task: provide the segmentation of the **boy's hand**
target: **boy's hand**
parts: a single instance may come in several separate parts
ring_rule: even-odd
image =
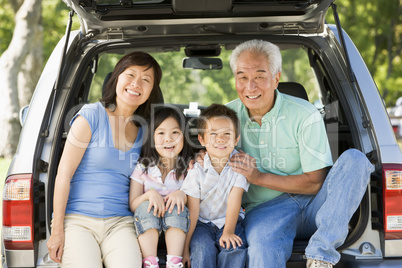
[[[152,208],[153,206],[154,208],[154,216],[161,217],[163,217],[165,213],[165,202],[163,198],[157,191],[153,190],[150,190],[147,192],[149,196],[149,203],[148,210],[146,211],[150,212]]]
[[[231,244],[234,249],[236,249],[238,245],[240,247],[243,243],[242,239],[240,237],[233,233],[229,233],[223,232],[223,233],[220,239],[219,240],[219,245],[223,248],[230,249],[231,246]]]
[[[179,190],[177,190],[164,197],[165,206],[167,207],[164,209],[170,213],[172,213],[173,210],[176,204],[177,207],[177,214],[179,214],[184,211],[184,209],[186,201],[186,195],[183,191]]]
[[[190,253],[188,248],[185,248],[183,253],[182,264],[183,262],[183,267],[187,267],[191,267],[190,257]],[[187,266],[186,265],[187,263]]]

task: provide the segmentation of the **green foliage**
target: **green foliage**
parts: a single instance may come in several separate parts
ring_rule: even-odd
[[[349,33],[361,53],[381,92],[388,106],[394,105],[397,98],[402,96],[402,66],[401,61],[402,39],[402,5],[400,0],[362,0],[356,1],[350,0],[336,1],[343,28]],[[214,102],[224,103],[237,97],[234,85],[234,78],[228,65],[219,71],[186,70],[181,68],[171,68],[170,66],[180,67],[184,54],[179,52],[170,57],[166,55],[155,55],[164,70],[162,85],[166,102],[181,103],[186,103],[190,100],[195,100],[204,105]],[[69,9],[61,0],[43,0],[42,5],[44,34],[43,47],[45,62],[60,39],[65,33]],[[13,11],[8,0],[0,0],[0,55],[6,50],[11,40],[15,23]],[[309,82],[313,80],[304,74],[308,72],[308,67],[301,61],[297,61],[287,64],[284,59],[283,74],[283,80],[297,80],[304,84],[307,89],[313,89],[315,85]],[[103,82],[103,70],[95,76],[96,86],[100,89]],[[283,57],[292,56],[302,56],[303,50],[283,52]],[[334,23],[331,7],[326,17],[327,23]],[[80,25],[77,16],[73,16],[73,29],[79,29]],[[223,51],[222,56],[224,63],[228,60],[230,53]],[[99,89],[96,94],[92,95],[90,99],[97,99],[100,95]],[[112,64],[120,57],[116,56],[114,60],[110,59]],[[312,94],[311,99],[317,98]],[[112,70],[107,69],[106,73]]]
[[[290,81],[297,82],[303,85],[308,93],[309,101],[313,102],[318,99],[318,93],[319,89],[315,78],[310,66],[308,56],[306,51],[302,49],[289,49],[291,50],[282,51],[283,64],[282,66],[281,81]]]
[[[402,38],[402,2],[399,0],[367,0],[355,1],[351,0],[345,1],[335,1],[338,6],[338,11],[342,26],[352,39],[359,50],[369,69],[385,101],[388,106],[394,106],[397,98],[402,96],[402,73],[401,60]],[[329,10],[326,17],[327,23],[334,23],[332,10]]]
[[[207,106],[213,103],[226,103],[239,97],[238,96],[235,87],[235,82],[233,73],[229,65],[229,60],[231,51],[222,50],[220,57],[224,64],[222,70],[195,70],[182,68],[182,62],[185,55],[183,50],[179,52],[165,53],[152,53],[153,57],[157,60],[163,71],[163,77],[160,85],[164,96],[165,103],[184,104],[191,102],[198,102],[199,105]],[[282,81],[297,81],[304,85],[308,92],[311,103],[318,98],[316,80],[310,67],[307,52],[303,49],[293,49],[282,52],[284,62],[282,74]],[[89,102],[93,102],[98,101],[101,96],[101,89],[107,74],[112,71],[117,62],[122,56],[117,54],[103,54],[100,58],[98,64],[98,69],[95,75],[89,94]]]
[[[42,21],[44,30],[43,51],[45,59],[49,59],[48,58],[60,39],[65,33],[68,20],[69,16],[69,9],[63,1],[59,0],[42,0],[42,9],[43,19]],[[79,20],[76,15],[73,18],[73,22],[72,31],[80,28]]]
[[[163,77],[161,85],[164,97],[166,103],[176,103],[187,104],[191,101],[196,101],[201,105],[208,105],[212,103],[225,103],[236,98],[237,94],[234,88],[234,80],[229,65],[225,65],[222,70],[194,70],[181,68],[183,58],[185,57],[183,52],[175,52],[170,55],[164,54],[152,54],[160,64],[163,71]],[[222,51],[221,57],[224,62],[228,61],[231,52]],[[171,67],[175,65],[175,69]]]
[[[15,23],[14,22],[14,13],[8,1],[9,0],[0,0],[0,26],[0,55],[6,50],[12,38],[13,31]]]
[[[68,17],[69,8],[67,7],[65,3],[60,0],[42,0],[42,23],[44,31],[43,50],[45,62],[48,58],[60,39],[65,33]],[[14,17],[15,15],[9,3],[10,0],[0,0],[0,18],[1,24],[0,33],[0,55],[7,49],[11,41],[15,24]],[[76,15],[73,19],[73,29],[79,29],[80,25]]]

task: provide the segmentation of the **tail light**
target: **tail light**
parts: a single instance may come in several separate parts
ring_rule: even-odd
[[[18,175],[13,175],[8,177],[4,185],[3,198],[3,237],[5,248],[10,250],[21,249],[27,250],[29,249],[33,249],[34,234],[33,191],[33,185],[32,174],[22,174]]]
[[[383,164],[383,183],[384,225],[385,239],[402,239],[402,165],[394,164]]]

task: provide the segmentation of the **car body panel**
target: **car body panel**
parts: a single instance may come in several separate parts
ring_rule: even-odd
[[[326,11],[330,5],[334,0],[311,1],[311,5],[303,1],[256,1],[254,4],[260,5],[260,8],[266,8],[269,15],[265,16],[260,15],[261,11],[259,9],[248,11],[247,9],[242,16],[235,17],[232,10],[226,14],[212,14],[205,10],[201,10],[182,16],[173,10],[173,5],[169,4],[157,3],[145,10],[141,9],[141,5],[132,4],[128,6],[120,5],[96,5],[95,1],[67,0],[63,0],[67,5],[77,13],[80,19],[82,27],[82,31],[84,35],[90,32],[108,36],[121,34],[126,37],[141,36],[168,35],[183,35],[206,32],[243,33],[259,32],[270,33],[281,33],[285,31],[291,31],[297,33],[322,33]],[[108,18],[106,13],[117,12],[119,14]],[[164,12],[170,13],[172,19],[165,19]],[[278,11],[279,8],[287,7],[289,11]],[[246,7],[248,3],[244,2],[239,8]],[[142,14],[147,14],[147,19],[143,18]],[[198,14],[203,14],[204,18],[200,18]],[[147,7],[151,4],[143,4]],[[246,14],[250,17],[245,18]],[[110,9],[110,12],[104,10]]]

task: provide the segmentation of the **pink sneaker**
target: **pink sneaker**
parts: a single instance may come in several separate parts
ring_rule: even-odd
[[[182,261],[181,263],[181,259],[177,257],[173,257],[170,261],[167,261],[167,266],[165,267],[170,268],[180,268],[184,267]]]
[[[158,257],[153,256],[149,256],[143,259],[143,267],[146,268],[159,268],[159,266],[158,261],[159,261]]]

